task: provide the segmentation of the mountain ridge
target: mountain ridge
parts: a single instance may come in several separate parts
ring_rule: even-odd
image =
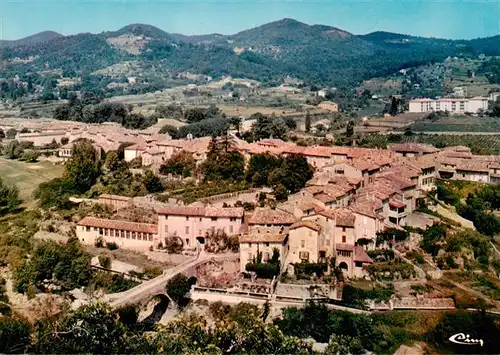
[[[164,72],[180,72],[187,71],[215,77],[230,76],[269,81],[279,80],[287,76],[337,86],[351,86],[372,77],[389,75],[404,68],[441,61],[450,56],[476,56],[482,53],[489,55],[500,55],[500,36],[489,37],[472,40],[452,40],[428,38],[378,31],[363,35],[356,35],[335,27],[323,25],[312,25],[286,18],[230,35],[213,34],[203,35],[185,35],[166,32],[152,25],[135,23],[125,26],[115,31],[108,31],[97,34],[88,33],[57,37],[57,33],[49,40],[42,36],[43,42],[24,44],[20,46],[7,45],[0,53],[1,59],[6,61],[5,71],[12,76],[19,72],[39,72],[48,69],[59,69],[74,76],[88,75],[97,70],[125,61],[136,60],[145,71],[160,66]],[[14,58],[35,58],[28,61],[19,61]]]

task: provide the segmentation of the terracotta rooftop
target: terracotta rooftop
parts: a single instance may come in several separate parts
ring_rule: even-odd
[[[259,224],[266,225],[266,224],[273,225],[292,225],[296,220],[294,216],[290,214],[283,211],[270,209],[271,208],[264,208],[260,207],[256,208],[254,212],[248,221],[249,225],[255,224]]]
[[[357,262],[369,263],[373,263],[373,260],[369,257],[365,251],[362,246],[355,246],[354,249],[354,261]]]
[[[345,208],[336,208],[338,209],[333,209],[332,211],[336,217],[336,226],[354,227],[355,221],[355,215],[349,210]]]
[[[126,221],[104,219],[92,217],[86,217],[77,224],[80,226],[93,227],[102,228],[123,230],[127,231],[145,233],[158,234],[158,226],[154,224],[138,223]]]
[[[290,230],[299,228],[304,227],[309,228],[316,231],[317,232],[319,232],[322,228],[320,225],[312,221],[304,220],[305,221],[300,221],[293,224],[290,228]]]
[[[354,245],[350,244],[341,243],[337,243],[336,246],[336,250],[349,251],[354,251]]]
[[[285,234],[279,233],[260,233],[256,234],[245,234],[240,236],[239,239],[239,243],[267,243],[265,242],[272,243],[282,243],[285,237]]]
[[[180,206],[169,206],[160,208],[158,213],[161,215],[183,216],[190,217],[190,216],[197,217],[210,217],[233,218],[242,218],[244,214],[244,209],[239,207],[228,208],[206,207]]]

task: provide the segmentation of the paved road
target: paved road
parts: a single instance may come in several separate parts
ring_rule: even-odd
[[[233,258],[235,256],[226,254],[220,255],[207,254],[204,252],[199,252],[195,259],[188,260],[185,262],[171,269],[168,269],[164,271],[163,275],[157,277],[151,280],[145,282],[133,288],[123,292],[109,295],[106,295],[105,299],[109,302],[112,307],[118,307],[128,303],[132,303],[138,301],[145,295],[162,291],[168,281],[176,275],[184,272],[197,265],[205,262],[209,260],[213,260]]]

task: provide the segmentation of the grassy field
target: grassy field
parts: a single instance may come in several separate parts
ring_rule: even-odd
[[[0,177],[8,184],[15,184],[18,186],[20,193],[20,197],[23,199],[24,203],[28,203],[32,201],[32,194],[33,192],[39,184],[60,176],[62,175],[63,169],[63,165],[55,165],[46,161],[42,161],[35,163],[27,163],[19,161],[5,159],[4,157],[0,157]]]

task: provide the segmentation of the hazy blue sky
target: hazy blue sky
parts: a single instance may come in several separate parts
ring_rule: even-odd
[[[357,34],[362,34],[378,30],[390,31],[415,35],[448,38],[474,38],[500,34],[500,0],[453,1],[449,0],[390,0],[352,1],[344,0],[288,1],[269,1],[207,0],[203,1],[133,0],[96,0],[92,1],[80,0],[0,0],[0,39],[16,39],[44,30],[52,30],[65,34],[73,34],[81,32],[90,32],[97,33],[106,30],[114,30],[131,23],[145,23],[154,25],[166,31],[187,34],[200,34],[213,33],[232,34],[236,32],[286,17],[290,17],[311,24],[324,24],[338,27]]]

